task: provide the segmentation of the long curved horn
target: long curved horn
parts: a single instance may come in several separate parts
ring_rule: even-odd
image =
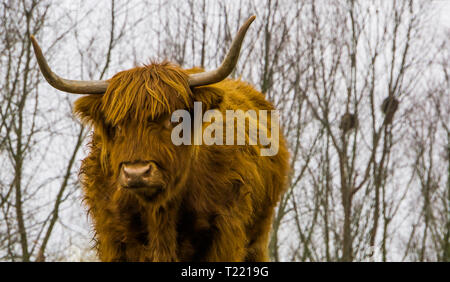
[[[191,87],[211,84],[214,83],[219,82],[226,78],[234,69],[237,63],[242,43],[246,33],[250,25],[256,17],[252,15],[244,24],[239,30],[231,45],[230,49],[227,54],[221,65],[217,69],[210,71],[199,73],[189,75],[189,84]]]
[[[43,55],[42,51],[33,35],[30,36],[32,42],[37,61],[39,65],[41,71],[48,83],[56,89],[70,93],[81,94],[101,94],[105,93],[109,83],[105,80],[94,81],[90,81],[70,80],[62,78],[55,74],[50,68],[46,60]]]

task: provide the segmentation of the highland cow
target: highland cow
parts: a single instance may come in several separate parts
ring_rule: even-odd
[[[278,154],[271,156],[260,156],[263,144],[249,145],[174,145],[171,139],[171,131],[177,124],[171,121],[171,115],[174,111],[182,109],[192,112],[194,102],[201,102],[203,110],[216,109],[223,113],[228,110],[274,110],[273,105],[265,99],[264,95],[248,84],[239,80],[226,79],[236,65],[244,35],[255,17],[251,17],[239,30],[221,66],[212,72],[199,69],[186,70],[167,62],[151,64],[120,72],[107,81],[80,81],[63,79],[51,71],[35,39],[31,37],[36,56],[43,75],[53,87],[69,93],[88,94],[75,101],[74,112],[84,124],[93,127],[89,154],[82,162],[80,177],[87,205],[94,224],[96,248],[101,261],[268,261],[268,243],[274,209],[284,190],[288,172],[288,154],[285,141],[280,133]],[[259,126],[258,130],[264,130],[269,134],[270,128]],[[244,135],[248,142],[248,129]]]

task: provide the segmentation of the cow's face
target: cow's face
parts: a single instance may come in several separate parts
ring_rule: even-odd
[[[177,193],[177,189],[183,185],[192,160],[192,146],[175,146],[171,139],[171,133],[174,126],[171,121],[171,113],[178,109],[191,110],[193,102],[192,94],[187,81],[187,74],[177,67],[167,64],[153,64],[149,66],[137,68],[119,73],[111,79],[108,89],[103,96],[93,95],[82,97],[75,102],[75,112],[84,122],[92,124],[94,128],[94,137],[97,141],[95,146],[100,146],[100,161],[104,171],[115,188],[126,193],[133,193],[143,200],[150,202],[166,199]]]
[[[219,104],[224,94],[217,87],[203,87],[222,81],[231,73],[236,65],[243,40],[247,31],[256,16],[251,16],[239,30],[221,65],[217,69],[205,72],[189,74],[177,67],[166,63],[137,68],[119,73],[110,80],[90,81],[69,80],[60,77],[51,70],[35,38],[30,36],[39,66],[45,78],[53,87],[69,93],[84,94],[96,94],[80,98],[76,102],[74,111],[85,124],[94,125],[94,149],[100,151],[100,164],[107,177],[113,180],[114,186],[128,195],[133,194],[146,201],[153,201],[170,198],[183,183],[192,160],[191,156],[196,147],[173,145],[170,138],[172,125],[169,121],[171,113],[179,109],[192,110],[194,99],[203,103],[204,108],[213,108]],[[194,93],[190,90],[195,87]]]

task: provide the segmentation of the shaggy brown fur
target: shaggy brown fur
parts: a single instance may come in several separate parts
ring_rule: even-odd
[[[284,189],[288,171],[288,154],[284,140],[280,133],[278,155],[262,158],[259,153],[260,146],[206,146],[174,146],[171,141],[171,129],[167,122],[172,112],[178,109],[192,110],[194,101],[201,101],[205,109],[217,109],[224,113],[227,109],[256,110],[273,108],[263,95],[244,82],[229,79],[209,86],[190,88],[187,79],[189,73],[202,71],[198,69],[186,70],[167,63],[139,67],[118,73],[111,79],[107,92],[103,95],[86,95],[75,102],[75,112],[85,124],[92,125],[94,129],[88,157],[82,162],[81,175],[86,201],[93,219],[99,256],[102,261],[266,261],[268,240],[274,208]],[[157,165],[167,186],[164,191],[153,197],[146,197],[122,188],[117,181],[121,162],[151,160]]]

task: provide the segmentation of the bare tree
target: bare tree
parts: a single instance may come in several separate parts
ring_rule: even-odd
[[[5,154],[2,153],[2,162],[12,169],[8,171],[10,177],[2,175],[1,195],[2,221],[0,227],[5,237],[1,239],[1,256],[5,259],[27,261],[33,260],[44,261],[50,240],[59,219],[62,204],[77,190],[77,162],[83,141],[88,132],[78,123],[73,134],[73,147],[66,152],[68,158],[60,174],[55,177],[47,175],[39,175],[39,168],[50,153],[49,145],[58,138],[59,130],[54,124],[44,123],[41,119],[47,120],[48,111],[43,114],[41,109],[46,108],[40,102],[40,84],[42,80],[36,65],[29,38],[33,34],[38,36],[44,34],[48,13],[51,8],[50,3],[42,3],[38,1],[22,1],[20,6],[14,2],[4,3],[4,15],[2,24],[7,30],[4,35],[5,39],[3,49],[8,58],[5,65],[5,85],[2,89],[2,120],[2,142]],[[121,7],[115,7],[115,1],[110,2],[110,36],[106,47],[107,55],[96,66],[97,78],[103,78],[109,68],[114,48],[118,41],[122,39],[126,22],[117,28],[116,15]],[[76,22],[68,25],[68,30],[62,30],[50,44],[49,50],[62,43],[69,31],[74,29]],[[57,186],[53,198],[43,201],[37,199],[50,190],[49,184]],[[92,39],[91,45],[99,43]],[[10,17],[13,13],[18,17]],[[79,50],[83,54],[90,53]]]
[[[414,195],[411,200],[411,205],[416,208],[410,212],[415,216],[411,219],[411,226],[409,235],[405,241],[404,258],[415,261],[450,261],[450,240],[449,236],[450,228],[449,222],[450,208],[449,196],[450,192],[450,178],[449,149],[450,133],[448,125],[450,108],[449,101],[449,89],[450,85],[448,60],[449,52],[445,49],[448,43],[448,37],[440,47],[444,52],[439,56],[437,65],[428,83],[424,98],[418,100],[411,105],[411,110],[416,114],[409,116],[409,126],[412,133],[409,138],[412,161],[411,166],[412,172],[410,177],[410,183],[414,183]]]

